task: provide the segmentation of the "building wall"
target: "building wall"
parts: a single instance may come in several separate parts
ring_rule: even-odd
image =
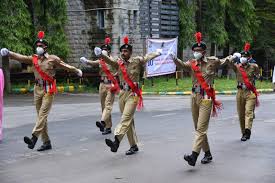
[[[179,34],[179,19],[178,15],[179,9],[177,4],[177,0],[141,0],[140,4],[141,20],[140,19],[141,25],[141,33],[143,37],[160,38],[173,38],[178,36]]]
[[[133,46],[133,54],[138,55],[143,54],[145,41],[141,38],[139,10],[140,0],[68,0],[67,2],[68,22],[66,27],[66,31],[71,49],[71,52],[67,61],[75,65],[79,65],[78,61],[81,56],[84,56],[90,58],[94,58],[93,50],[95,46],[101,46],[104,42],[105,37],[109,36],[112,41],[112,51],[114,55],[119,54],[119,48],[123,43],[123,37],[128,35],[130,42]],[[99,27],[99,16],[98,18],[99,11],[104,11],[104,27]]]

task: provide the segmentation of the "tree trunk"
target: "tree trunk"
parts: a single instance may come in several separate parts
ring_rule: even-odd
[[[9,62],[9,58],[7,57],[2,57],[2,67],[4,75],[5,82],[4,93],[6,94],[11,93],[11,86],[10,77]]]
[[[210,57],[211,56],[216,56],[216,44],[215,43],[211,43]]]
[[[229,43],[227,43],[224,48],[223,51],[223,56],[224,58],[228,56],[229,54],[229,50],[230,52],[229,47]]]

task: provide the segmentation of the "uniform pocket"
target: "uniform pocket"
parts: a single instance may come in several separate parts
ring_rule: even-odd
[[[212,107],[212,100],[210,99],[202,99],[200,104],[201,106],[202,107],[206,109],[208,109]]]

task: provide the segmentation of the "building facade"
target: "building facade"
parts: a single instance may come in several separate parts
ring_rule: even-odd
[[[178,12],[177,0],[68,0],[67,2],[68,22],[66,27],[66,31],[69,42],[71,48],[71,52],[68,59],[68,62],[77,64],[80,57],[85,56],[89,58],[93,58],[93,47],[103,45],[105,37],[109,36],[112,41],[112,51],[115,55],[119,54],[119,48],[123,43],[123,37],[127,35],[133,47],[133,55],[143,55],[146,51],[146,38],[170,38],[177,37],[179,33]]]

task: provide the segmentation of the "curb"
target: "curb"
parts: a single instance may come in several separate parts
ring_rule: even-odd
[[[68,86],[57,86],[58,93],[62,93],[67,92],[71,93],[76,92],[84,92],[86,87],[85,85],[79,85],[76,87],[72,85]],[[21,94],[32,93],[34,89],[33,87],[26,88],[28,87],[23,87],[21,88],[12,88],[12,93],[19,94]]]
[[[72,85],[68,86],[57,86],[58,92],[59,93],[70,92],[68,93],[81,92],[85,92],[86,86],[84,85],[78,85],[77,87]],[[175,92],[142,92],[143,95],[190,95],[193,93],[190,91],[179,91]],[[12,93],[19,94],[33,93],[33,87],[27,88],[28,87],[25,87],[21,88],[12,88]],[[230,91],[216,91],[216,94],[219,95],[235,95],[237,92],[237,90],[232,90]],[[272,89],[259,89],[258,92],[261,93],[274,93],[274,90]]]
[[[142,92],[143,95],[190,95],[193,93],[190,91],[185,91],[181,92],[177,91],[179,92]],[[219,95],[235,95],[237,92],[237,90],[233,90],[231,91],[216,91],[216,94]],[[274,90],[272,89],[258,89],[260,90],[256,90],[260,93],[274,93]]]

